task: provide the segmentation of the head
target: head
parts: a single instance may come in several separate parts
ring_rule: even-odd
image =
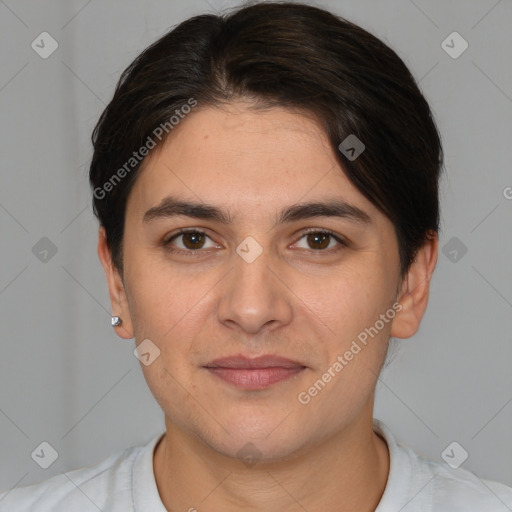
[[[436,264],[439,215],[438,182],[442,159],[440,139],[429,107],[403,62],[389,47],[363,29],[324,10],[302,4],[264,3],[242,8],[226,16],[203,15],[185,21],[147,48],[122,74],[111,102],[102,114],[93,134],[94,153],[90,170],[94,212],[100,223],[98,252],[107,277],[113,312],[124,321],[115,331],[124,339],[149,340],[156,359],[142,366],[147,383],[170,423],[218,452],[233,456],[251,440],[268,459],[290,456],[342,431],[372,409],[375,386],[391,337],[408,338],[416,332],[427,305],[430,277]],[[303,369],[285,380],[260,389],[241,389],[218,378],[207,368],[214,359],[236,354],[252,357],[270,353],[296,361]]]

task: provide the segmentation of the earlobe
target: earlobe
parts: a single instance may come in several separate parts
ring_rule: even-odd
[[[431,231],[425,243],[418,251],[415,258],[402,282],[400,291],[397,300],[403,307],[393,320],[391,331],[391,337],[406,339],[414,335],[418,330],[428,304],[430,285],[430,281],[437,262],[438,252],[438,233]]]
[[[130,339],[134,337],[133,329],[123,281],[119,272],[115,267],[112,260],[110,248],[108,246],[104,227],[100,225],[98,240],[97,252],[105,273],[112,309],[112,315],[121,317],[122,321],[121,325],[114,327],[117,335],[125,339]]]

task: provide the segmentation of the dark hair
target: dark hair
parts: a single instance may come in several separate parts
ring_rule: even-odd
[[[361,193],[391,220],[397,233],[402,278],[406,273],[418,250],[431,235],[439,230],[438,182],[443,160],[440,138],[430,109],[410,72],[397,54],[377,38],[358,26],[317,7],[293,3],[266,2],[239,8],[225,16],[203,15],[186,20],[144,50],[121,75],[112,100],[101,115],[92,135],[94,150],[90,171],[90,181],[93,191],[93,210],[105,230],[114,265],[123,273],[123,253],[122,246],[127,198],[136,180],[142,159],[137,150],[165,139],[154,135],[161,132],[171,133],[176,115],[194,106],[218,106],[238,99],[251,100],[257,108],[278,106],[296,109],[314,116],[325,131],[347,177]],[[354,160],[337,148],[350,135],[354,135],[365,145],[365,150]]]

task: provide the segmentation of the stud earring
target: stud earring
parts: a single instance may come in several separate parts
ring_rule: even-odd
[[[114,327],[121,325],[122,321],[120,317],[118,316],[112,316],[111,319],[111,326]]]

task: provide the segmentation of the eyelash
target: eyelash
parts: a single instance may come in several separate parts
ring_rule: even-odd
[[[175,239],[184,234],[191,233],[197,233],[205,236],[211,239],[204,231],[194,228],[184,229],[180,229],[180,230],[162,244],[167,251],[176,254],[184,255],[192,257],[200,255],[203,249],[191,250],[174,249],[171,244]],[[328,235],[335,239],[343,248],[348,246],[347,242],[342,239],[332,231],[327,229],[320,229],[312,228],[303,232],[297,241],[301,240],[305,236],[312,233],[317,234],[323,234]],[[325,253],[329,254],[340,250],[339,246],[331,249],[310,249],[315,253]]]

